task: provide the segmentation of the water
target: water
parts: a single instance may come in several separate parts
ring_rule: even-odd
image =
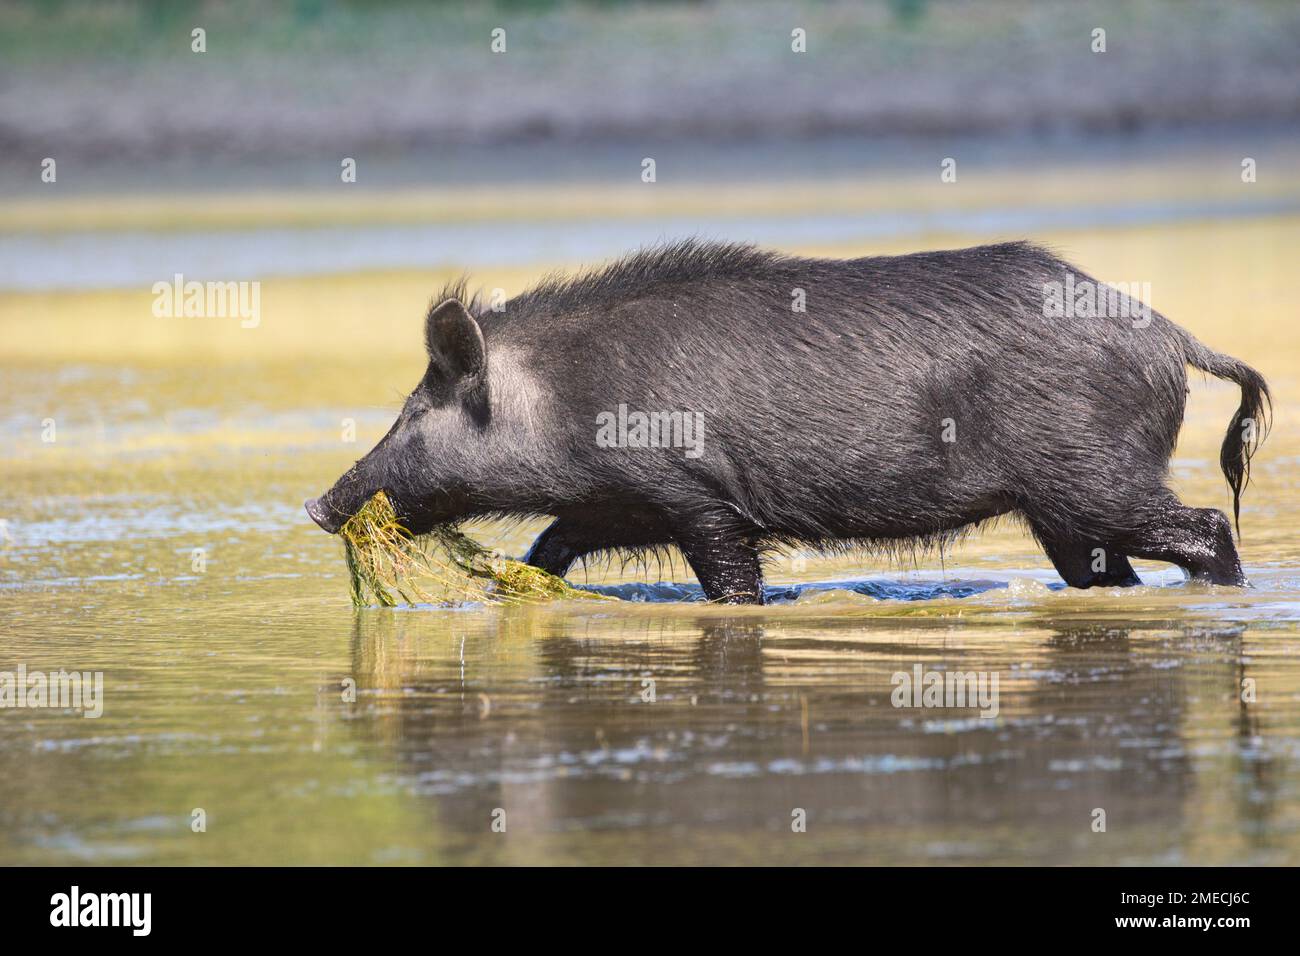
[[[1139,565],[1148,587],[1118,592],[1067,592],[1025,536],[1008,526],[915,571],[874,561],[794,555],[773,561],[766,609],[707,608],[680,560],[643,568],[591,567],[573,579],[625,599],[617,604],[352,610],[339,545],[307,522],[298,502],[333,477],[358,449],[339,447],[325,392],[359,388],[341,370],[317,375],[319,393],[285,375],[244,376],[235,396],[227,369],[90,366],[14,369],[4,384],[8,412],[0,580],[5,636],[0,670],[104,672],[102,717],[57,709],[0,710],[0,861],[7,863],[483,863],[858,862],[1295,863],[1300,856],[1300,577],[1293,547],[1246,544],[1250,592],[1187,584],[1173,568]],[[894,707],[895,678],[916,669],[997,676],[996,707]],[[1290,511],[1291,493],[1266,466],[1248,497],[1247,528]],[[1208,456],[1179,460],[1195,494],[1214,500],[1218,480]],[[476,528],[474,533],[518,554],[537,526]],[[392,413],[376,407],[360,419],[358,445],[367,445]],[[57,409],[63,432],[49,445],[37,438],[45,409]],[[1093,832],[1096,810],[1105,810],[1106,832]]]
[[[1145,224],[1069,213],[1074,229],[1053,233],[1050,204],[1031,223],[946,222],[945,228],[1029,230],[1099,275],[1150,282],[1157,306],[1208,342],[1258,366],[1273,386],[1277,417],[1243,501],[1241,554],[1254,589],[1222,589],[1186,582],[1175,568],[1138,562],[1143,588],[1081,592],[1064,589],[1039,549],[1014,522],[1003,522],[950,550],[903,566],[866,556],[773,555],[767,571],[769,607],[736,610],[706,606],[680,557],[646,566],[596,563],[571,578],[622,600],[527,607],[351,609],[340,544],[318,530],[300,509],[382,435],[422,369],[418,318],[442,276],[416,272],[264,280],[262,323],[153,317],[148,286],[102,291],[134,281],[108,238],[63,261],[48,257],[56,236],[8,235],[2,285],[45,289],[0,295],[0,673],[102,672],[102,716],[89,719],[73,708],[0,708],[0,863],[1068,863],[1300,863],[1300,445],[1292,412],[1300,397],[1291,277],[1300,219],[1216,205],[1215,216]],[[1238,395],[1196,379],[1170,481],[1196,505],[1228,505],[1216,455]],[[896,696],[907,680],[972,674],[975,699],[915,702]],[[472,527],[481,541],[519,555],[540,525]],[[622,241],[621,229],[651,229],[655,216],[583,234],[573,223],[528,235]],[[275,271],[294,267],[292,235],[248,244]],[[518,292],[543,266],[490,267],[483,281]],[[238,232],[179,245],[223,256],[249,239]],[[869,221],[836,254],[875,252]],[[152,251],[146,268],[174,271]]]
[[[1271,623],[1256,597],[1174,586],[1116,597],[1072,596],[1033,586],[1012,597],[816,604],[740,613],[670,605],[353,612],[345,606],[332,552],[311,558],[302,535],[286,534],[292,579],[248,572],[158,575],[82,582],[77,594],[23,592],[11,606],[7,652],[34,670],[74,666],[105,671],[105,714],[94,721],[58,711],[8,711],[0,758],[5,862],[505,862],[1295,862],[1300,671],[1295,628]],[[998,673],[998,711],[895,709],[892,677],[917,666]],[[792,813],[807,811],[808,832],[791,833]],[[1245,679],[1256,681],[1258,703],[1239,700]],[[207,832],[190,832],[193,810],[205,811]],[[1090,830],[1098,806],[1108,814],[1105,834]],[[490,829],[500,809],[507,815],[504,835]]]
[[[342,270],[452,267],[468,262],[484,268],[548,261],[591,262],[615,257],[628,250],[676,237],[696,236],[714,239],[743,235],[762,246],[796,245],[912,235],[923,232],[1028,234],[1068,224],[1097,227],[1156,222],[1180,222],[1300,211],[1300,201],[1288,198],[1066,205],[1058,207],[1030,206],[987,209],[936,209],[925,212],[850,213],[817,215],[797,210],[786,216],[705,215],[588,221],[533,221],[529,219],[408,226],[360,226],[184,232],[118,231],[108,241],[100,232],[0,235],[0,289],[29,290],[150,287],[161,277],[213,278],[327,274]]]

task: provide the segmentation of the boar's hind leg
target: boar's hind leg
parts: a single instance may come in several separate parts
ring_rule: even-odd
[[[1069,587],[1084,588],[1140,585],[1140,581],[1124,554],[1097,541],[1089,541],[1085,537],[1055,534],[1035,525],[1033,531],[1058,572]]]
[[[1221,585],[1248,586],[1233,542],[1231,525],[1226,515],[1215,509],[1198,509],[1185,506],[1171,496],[1161,501],[1137,529],[1119,542],[1125,552],[1138,557],[1174,563],[1183,568],[1193,579]]]

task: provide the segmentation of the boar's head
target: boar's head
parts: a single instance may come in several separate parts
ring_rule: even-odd
[[[481,453],[475,454],[489,419],[486,346],[480,325],[459,300],[450,298],[430,310],[424,327],[429,362],[422,380],[406,400],[400,414],[384,438],[349,469],[324,495],[304,502],[308,514],[322,529],[333,534],[378,491],[385,491],[404,526],[414,534],[423,534],[439,523],[455,519],[467,512],[473,472],[482,468]]]

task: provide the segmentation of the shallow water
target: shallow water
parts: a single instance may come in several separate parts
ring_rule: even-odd
[[[231,410],[226,370],[15,369],[4,396],[16,439],[4,463],[0,600],[5,608],[4,669],[103,671],[103,716],[56,709],[0,710],[0,860],[7,863],[934,862],[1293,863],[1300,859],[1300,579],[1294,549],[1245,550],[1253,591],[1185,584],[1175,569],[1141,564],[1147,586],[1125,591],[1067,592],[1029,541],[1008,525],[914,571],[876,562],[794,555],[773,559],[767,609],[706,608],[681,563],[577,572],[573,580],[625,598],[621,603],[504,608],[352,610],[339,545],[309,524],[298,503],[358,452],[336,447],[333,413],[271,401],[255,412]],[[981,706],[894,707],[894,680],[926,672],[964,671],[999,685]],[[1265,465],[1248,497],[1247,528],[1289,510],[1293,489]],[[1219,495],[1210,461],[1196,458],[1176,467],[1199,495]],[[518,554],[536,526],[476,529],[476,534]],[[45,406],[64,408],[62,436],[45,446],[35,437]],[[383,429],[390,413],[378,407],[360,421],[358,446]],[[1096,809],[1106,811],[1106,832],[1092,831]],[[206,832],[191,831],[194,811],[204,811]],[[790,829],[802,810],[807,832]]]
[[[772,556],[767,608],[706,607],[680,558],[647,566],[591,565],[572,580],[624,600],[527,607],[351,609],[340,545],[314,527],[300,509],[384,432],[419,371],[418,316],[432,282],[422,273],[267,283],[262,326],[153,319],[145,293],[0,294],[0,680],[5,672],[103,672],[101,717],[66,708],[0,708],[0,863],[833,863],[1300,863],[1300,446],[1292,414],[1300,384],[1289,283],[1300,222],[1278,219],[1049,236],[1103,275],[1152,280],[1158,306],[1211,342],[1259,366],[1274,386],[1278,417],[1244,500],[1242,553],[1253,590],[1189,584],[1171,567],[1138,562],[1143,588],[1070,592],[1019,527],[1005,521],[947,552],[901,566],[871,557]],[[1196,382],[1171,474],[1180,495],[1200,505],[1227,504],[1216,452],[1237,396]],[[984,697],[895,707],[897,686],[918,674],[971,674]],[[486,542],[518,555],[540,526],[472,528]]]
[[[1285,197],[1098,205],[1093,203],[1056,207],[1037,205],[984,209],[938,209],[917,213],[855,211],[817,216],[795,209],[787,216],[682,216],[566,222],[520,220],[426,225],[233,230],[220,232],[118,231],[108,244],[99,232],[0,235],[0,289],[33,290],[150,286],[160,278],[181,274],[192,277],[326,274],[346,270],[390,268],[417,269],[469,261],[481,267],[513,266],[556,259],[575,262],[600,261],[667,237],[696,236],[718,239],[740,235],[761,245],[821,243],[913,235],[923,231],[1027,235],[1066,224],[1093,227],[1155,222],[1175,222],[1297,212],[1300,200]]]
[[[430,862],[877,862],[1284,863],[1298,859],[1300,682],[1295,625],[1271,621],[1269,602],[1183,587],[1120,598],[1064,595],[1016,581],[1009,596],[863,604],[850,599],[744,613],[667,605],[352,612],[295,544],[299,577],[160,574],[82,581],[73,597],[51,590],[20,593],[12,604],[7,652],[30,670],[103,669],[104,713],[96,720],[58,711],[9,711],[0,756],[0,846],[5,862]],[[996,707],[902,709],[892,706],[893,675],[919,667],[998,674]],[[205,811],[207,832],[190,832],[195,808]],[[1257,703],[1239,700],[1246,679],[1258,686]],[[1106,833],[1091,830],[1096,808],[1106,810]],[[790,831],[797,811],[807,812],[807,832]],[[504,809],[506,832],[491,830]]]

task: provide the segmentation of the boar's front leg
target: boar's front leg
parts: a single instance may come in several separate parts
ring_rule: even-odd
[[[557,519],[542,532],[535,540],[524,559],[527,564],[559,577],[565,576],[583,551],[578,535],[583,529],[572,522],[562,518]]]
[[[526,563],[558,576],[565,576],[578,559],[600,551],[631,550],[676,544],[697,576],[708,600],[723,603],[762,603],[762,581],[759,553],[751,533],[740,527],[728,516],[699,516],[667,523],[658,514],[619,509],[608,512],[588,511],[582,519],[565,516],[558,518],[540,534],[525,557]]]
[[[695,573],[709,602],[729,604],[763,604],[762,576],[759,551],[751,534],[727,517],[702,516],[691,522],[679,522],[674,524],[675,542]]]
[[[525,557],[526,563],[560,577],[565,576],[576,561],[596,552],[639,549],[665,545],[673,542],[667,525],[656,515],[622,510],[611,513],[597,510],[587,513],[582,520],[568,516],[559,517],[539,535]]]

